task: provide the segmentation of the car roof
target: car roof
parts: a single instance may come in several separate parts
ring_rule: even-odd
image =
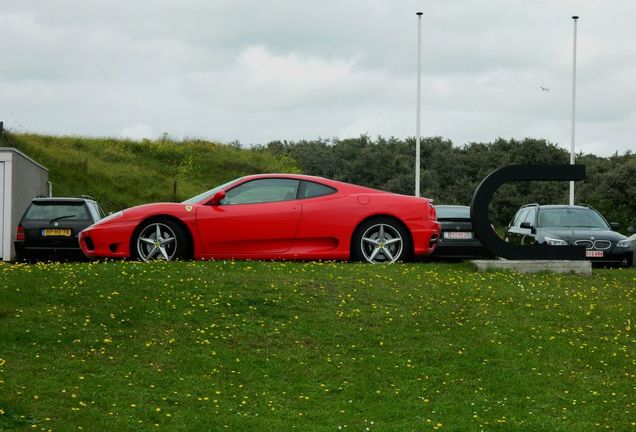
[[[296,179],[313,181],[326,182],[330,182],[335,181],[323,177],[301,174],[279,173],[266,173],[264,174],[260,174],[248,175],[241,178],[244,179],[248,179],[252,180],[262,178],[292,178]]]
[[[451,205],[441,204],[437,204],[433,206],[436,208],[442,207],[451,208],[462,208],[462,209],[466,208],[470,208],[470,206],[458,205]]]
[[[574,209],[589,210],[593,210],[592,208],[588,206],[576,205],[540,205],[539,208],[542,209]]]
[[[585,204],[578,205],[556,204],[543,205],[536,203],[527,204],[522,206],[518,211],[529,208],[534,207],[541,209],[579,209],[583,210],[587,209],[592,210],[596,210],[592,206]]]
[[[240,178],[241,182],[245,182],[257,179],[270,178],[285,178],[310,181],[319,183],[334,187],[335,188],[344,189],[349,192],[381,193],[384,194],[389,192],[384,191],[364,186],[357,185],[352,183],[343,182],[322,177],[300,174],[270,173],[265,174],[258,174],[245,176]]]
[[[95,200],[86,198],[68,197],[37,197],[32,200],[32,202],[41,203],[47,203],[70,202],[82,202],[91,201],[95,202]]]

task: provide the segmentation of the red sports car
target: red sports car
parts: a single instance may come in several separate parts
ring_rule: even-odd
[[[101,220],[80,233],[80,246],[87,257],[136,258],[145,261],[159,259],[168,260],[189,258],[204,259],[353,259],[377,263],[393,262],[432,253],[439,237],[440,229],[432,203],[428,199],[395,194],[323,178],[301,175],[266,174],[247,176],[234,180],[180,203],[160,203],[138,206],[115,213]]]

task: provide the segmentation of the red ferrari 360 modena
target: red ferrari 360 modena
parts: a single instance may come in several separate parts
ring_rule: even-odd
[[[389,263],[431,253],[436,245],[441,230],[431,200],[396,194],[313,176],[277,174],[247,176],[234,180],[180,203],[158,203],[129,208],[106,217],[80,233],[80,245],[86,256],[94,258],[134,258],[144,260],[207,259],[354,259],[377,263]]]

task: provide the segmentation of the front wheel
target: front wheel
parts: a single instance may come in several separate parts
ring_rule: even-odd
[[[352,251],[353,258],[357,260],[364,260],[372,264],[383,263],[392,263],[398,261],[403,261],[409,259],[412,253],[412,247],[410,237],[405,228],[395,220],[388,218],[375,218],[363,223],[356,231],[353,238]]]
[[[171,261],[177,259],[185,258],[188,250],[188,238],[183,228],[171,220],[165,219],[160,219],[145,224],[136,234],[131,245],[133,254],[137,258],[146,262],[156,260],[160,260]]]

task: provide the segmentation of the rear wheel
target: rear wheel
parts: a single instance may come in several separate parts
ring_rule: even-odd
[[[135,257],[143,261],[163,260],[168,261],[179,259],[186,258],[189,247],[188,236],[181,226],[169,219],[159,219],[146,223],[136,234],[132,243],[132,251]]]
[[[412,246],[409,234],[403,226],[395,220],[390,218],[382,217],[368,220],[358,227],[353,237],[352,254],[354,259],[375,264],[380,263],[390,263],[408,260],[412,254]]]
[[[26,253],[16,251],[15,262],[21,263],[25,262],[29,262],[29,258]]]

